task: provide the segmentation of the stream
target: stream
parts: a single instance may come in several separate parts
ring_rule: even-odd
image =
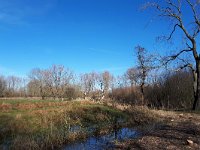
[[[110,149],[114,148],[114,141],[120,141],[137,138],[140,134],[135,130],[131,128],[122,128],[110,133],[105,135],[99,136],[94,136],[90,137],[83,141],[80,141],[69,144],[64,147],[63,150],[98,150]]]

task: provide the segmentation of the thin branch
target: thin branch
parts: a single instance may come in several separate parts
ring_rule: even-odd
[[[175,59],[184,52],[189,52],[193,50],[189,49],[185,49],[187,50],[182,50],[178,53],[175,55],[170,56],[170,57]]]
[[[188,39],[192,42],[193,42],[193,38],[192,37],[186,29],[183,24],[182,17],[181,19],[181,14],[179,14],[173,13],[171,9],[168,8],[170,7],[168,7],[164,9],[162,8],[161,8],[157,3],[156,8],[161,12],[163,13],[158,16],[169,17],[176,19],[176,20],[180,23],[175,25],[175,26],[179,26],[183,31]]]
[[[187,52],[193,51],[190,49],[187,50],[186,48],[186,50],[182,50],[178,53],[174,55],[166,57],[165,59],[166,59],[162,65],[166,65],[170,62],[176,59],[177,57],[178,59],[178,55],[179,57],[182,53]]]
[[[195,71],[195,69],[194,69],[192,64],[191,63],[187,63],[189,64],[186,64],[182,66],[181,66],[175,71],[179,71],[185,68],[189,68],[188,67],[193,71]]]
[[[179,26],[183,31],[189,40],[192,42],[193,40],[192,36],[191,36],[184,26],[183,21],[181,17],[181,14],[177,14],[175,13],[170,9],[168,8],[170,7],[162,8],[157,4],[156,7],[162,14],[160,14],[160,16],[169,17],[176,19],[176,20],[180,23],[175,26]]]
[[[175,4],[170,0],[166,0],[167,3],[176,9],[179,13],[180,15],[181,13],[181,4],[180,0],[178,0],[178,2],[179,6],[178,6]]]
[[[192,50],[192,47],[186,42],[187,47]]]
[[[178,25],[179,24],[175,24],[172,31],[170,35],[167,39],[168,40],[170,40],[172,38],[173,34],[176,30],[176,28]]]
[[[200,26],[198,27],[197,28],[194,32],[193,37],[193,38],[197,38],[196,37],[200,31]]]
[[[170,39],[175,31],[177,26],[182,30],[187,38],[191,43],[193,48],[189,47],[189,51],[191,51],[193,52],[193,56],[195,60],[198,60],[199,58],[196,47],[196,42],[195,38],[198,34],[200,29],[195,30],[193,35],[190,34],[185,26],[182,18],[181,5],[181,0],[178,0],[178,4],[173,3],[172,0],[165,0],[165,1],[168,5],[168,7],[162,7],[157,3],[153,3],[153,5],[160,13],[160,15],[159,16],[171,18],[176,20],[177,22],[174,26],[174,27],[168,39]],[[200,23],[198,19],[197,14],[195,10],[195,6],[192,4],[190,0],[186,0],[190,6],[192,8],[196,23],[200,28]],[[176,56],[171,57],[173,60],[178,56],[174,55]],[[179,52],[182,53],[182,52],[183,51]],[[176,10],[178,11],[175,11]]]
[[[193,12],[194,20],[195,18],[195,22],[199,27],[200,25],[200,21],[197,16],[197,13],[195,9],[195,5],[193,4],[192,3],[190,0],[186,0],[190,6]]]

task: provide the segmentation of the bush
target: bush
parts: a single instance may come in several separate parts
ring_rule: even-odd
[[[110,98],[112,98],[114,100],[118,101],[119,103],[134,104],[139,104],[140,102],[140,94],[137,88],[136,87],[132,88],[134,87],[128,87],[124,88],[118,88],[113,90],[111,94],[110,92]]]
[[[148,101],[149,106],[158,108],[162,107],[170,109],[190,109],[194,100],[193,93],[193,81],[191,73],[186,71],[181,71],[172,74],[168,74],[162,79],[157,83],[153,85],[149,86],[145,89],[145,97]]]
[[[68,98],[69,100],[76,99],[76,98],[80,97],[81,94],[78,88],[73,87],[69,87],[67,88],[66,88],[64,97]]]

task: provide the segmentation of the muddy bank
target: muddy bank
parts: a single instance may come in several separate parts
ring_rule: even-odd
[[[136,139],[128,140],[119,143],[115,145],[115,149],[123,149],[154,150],[162,150],[160,149],[169,150],[200,150],[200,117],[198,114],[184,113],[168,112],[160,111],[160,113],[159,117],[163,120],[162,123],[150,129],[146,129],[146,131],[145,135]]]

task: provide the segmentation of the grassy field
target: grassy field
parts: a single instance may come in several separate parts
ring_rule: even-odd
[[[121,105],[109,102],[100,104],[90,101],[64,101],[66,102],[49,100],[26,100],[20,99],[4,100],[0,99],[0,149],[54,149],[62,148],[63,145],[70,143],[74,141],[84,139],[92,135],[99,135],[108,133],[117,125],[118,127],[123,126],[137,127],[138,130],[142,131],[144,135],[134,140],[130,140],[119,143],[116,143],[116,149],[200,149],[200,115],[195,113],[177,112],[158,110],[152,110],[145,107]],[[192,145],[188,145],[187,140],[191,140],[195,143]],[[123,123],[118,123],[119,119]]]
[[[12,149],[47,149],[51,148],[60,147],[65,143],[69,143],[78,139],[85,138],[91,134],[103,134],[103,132],[107,132],[115,124],[117,119],[123,119],[125,123],[128,118],[128,114],[124,113],[124,112],[114,108],[87,101],[77,102],[79,101],[70,102],[33,100],[0,100],[0,142],[1,148],[6,147]],[[92,127],[93,131],[90,131]]]

